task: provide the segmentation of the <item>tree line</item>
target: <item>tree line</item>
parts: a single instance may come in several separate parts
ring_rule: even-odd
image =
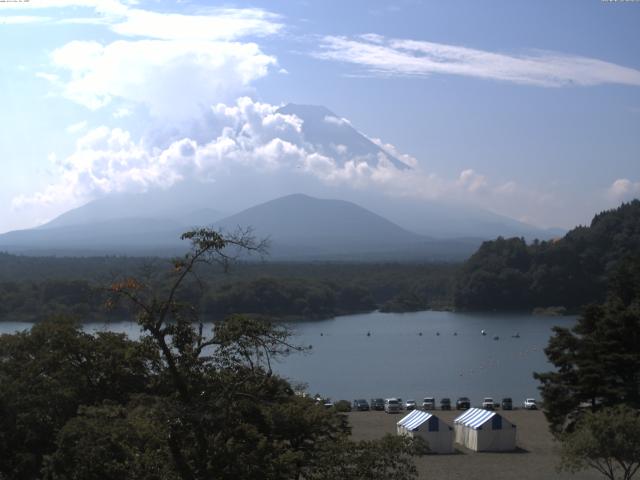
[[[608,279],[618,266],[628,257],[640,254],[640,200],[635,200],[619,207],[596,215],[589,226],[580,226],[567,233],[563,238],[550,241],[535,241],[529,245],[523,238],[498,239],[483,243],[476,253],[463,265],[457,277],[454,295],[454,305],[461,310],[518,310],[551,307],[563,307],[570,311],[575,311],[592,302],[603,302],[606,296]]]
[[[417,264],[390,263],[382,264],[334,263],[305,264],[245,262],[237,265],[225,275],[213,275],[206,270],[198,271],[198,279],[193,278],[186,281],[180,293],[208,317],[219,320],[230,313],[249,313],[284,318],[325,318],[338,315],[371,311],[379,308],[385,311],[399,312],[451,307],[455,264]],[[108,294],[106,286],[118,278],[129,276],[157,276],[163,272],[161,259],[129,259],[117,257],[93,258],[32,258],[0,255],[0,320],[33,321],[56,315],[70,316],[86,321],[131,318],[125,309],[107,311],[104,307]],[[10,272],[23,266],[26,270],[12,278]],[[158,289],[164,288],[162,282],[158,282]]]

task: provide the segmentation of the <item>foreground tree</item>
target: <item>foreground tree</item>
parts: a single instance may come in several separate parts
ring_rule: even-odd
[[[640,468],[640,414],[637,410],[622,406],[607,408],[595,413],[590,412],[581,419],[573,432],[566,434],[561,437],[562,444],[560,469],[576,473],[592,467],[610,480],[631,480],[636,474]]]
[[[162,373],[168,395],[163,398],[163,421],[167,426],[168,443],[173,469],[180,479],[189,480],[218,478],[271,479],[311,477],[312,472],[325,462],[326,452],[331,451],[328,445],[345,445],[347,451],[352,453],[345,463],[358,462],[364,447],[356,447],[347,438],[349,431],[345,418],[294,395],[289,383],[274,375],[271,367],[273,359],[303,349],[288,342],[289,332],[266,321],[240,316],[233,316],[214,326],[213,334],[207,335],[196,311],[190,303],[180,301],[180,293],[188,277],[196,275],[199,265],[217,263],[225,268],[238,252],[264,252],[265,244],[257,241],[248,230],[225,237],[212,230],[202,229],[183,234],[183,239],[191,241],[192,249],[184,258],[174,262],[174,275],[169,288],[160,297],[153,285],[133,280],[126,280],[111,287],[115,298],[126,299],[134,310],[139,323],[160,352],[163,363]],[[389,463],[399,470],[415,452],[403,443],[386,455],[400,454],[401,463]],[[410,473],[403,470],[404,478],[410,478]]]
[[[152,351],[145,350],[142,344],[128,340],[124,335],[105,332],[94,336],[81,331],[76,322],[62,318],[55,318],[36,325],[28,332],[0,336],[0,472],[11,478],[29,479],[38,477],[43,458],[55,450],[55,437],[67,421],[76,415],[80,405],[94,405],[106,400],[122,403],[127,402],[131,395],[147,392],[151,386],[152,371],[155,357]]]
[[[73,323],[63,321],[43,323],[28,332],[0,337],[0,477],[55,480],[106,479],[130,480],[295,479],[331,480],[341,470],[346,478],[416,478],[412,457],[422,451],[403,439],[385,439],[378,442],[351,443],[346,418],[295,394],[288,382],[274,374],[271,367],[274,358],[304,349],[289,343],[287,330],[263,320],[234,315],[214,325],[212,332],[207,332],[192,304],[194,285],[186,279],[197,278],[201,265],[215,262],[225,268],[239,251],[260,252],[265,247],[247,232],[225,237],[205,228],[183,235],[193,245],[187,256],[174,261],[170,279],[124,279],[110,288],[112,306],[125,299],[142,329],[142,339],[136,343],[116,334],[88,335]]]
[[[412,439],[406,437],[387,435],[379,440],[354,442],[344,438],[340,442],[325,444],[315,464],[311,465],[304,473],[304,478],[311,480],[386,480],[390,478],[397,480],[410,480],[417,477],[417,470],[413,460],[415,456],[422,455],[428,452],[428,445],[419,437]]]
[[[545,414],[550,423],[552,432],[557,435],[573,429],[580,418],[587,411],[595,412],[603,407],[621,404],[640,409],[640,258],[634,258],[624,263],[610,282],[610,290],[606,303],[590,306],[572,329],[556,327],[545,353],[557,370],[533,375],[541,382],[541,390],[544,401]]]

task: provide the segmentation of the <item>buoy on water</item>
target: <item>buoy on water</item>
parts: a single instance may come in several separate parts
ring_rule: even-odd
[[[371,335],[371,333],[369,332],[367,332],[367,336],[370,337]]]
[[[486,335],[486,331],[483,329],[482,331],[481,329],[481,333],[484,337]]]

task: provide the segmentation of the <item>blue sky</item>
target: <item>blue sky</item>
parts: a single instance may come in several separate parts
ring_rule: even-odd
[[[115,193],[167,187],[181,181],[213,177],[237,164],[272,172],[285,170],[294,156],[306,176],[330,187],[337,198],[347,188],[373,189],[384,195],[406,195],[430,201],[468,203],[538,225],[568,227],[588,221],[593,213],[640,195],[640,2],[564,1],[325,1],[183,2],[96,0],[33,0],[23,3],[0,3],[0,105],[0,150],[3,170],[0,179],[0,231],[34,226],[87,201]],[[288,102],[324,105],[370,137],[389,145],[390,152],[411,156],[412,172],[399,174],[383,164],[378,168],[344,167],[327,158],[319,159],[286,131],[297,128],[294,120],[277,118],[276,107]],[[223,132],[229,126],[244,125],[251,144]]]

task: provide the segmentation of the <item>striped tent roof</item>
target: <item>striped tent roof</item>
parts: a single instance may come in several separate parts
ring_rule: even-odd
[[[418,410],[414,410],[397,422],[398,426],[402,426],[411,431],[415,430],[432,417],[433,415],[427,412],[422,411]]]
[[[477,408],[471,408],[461,415],[454,420],[454,424],[460,424],[474,429],[478,429],[497,414],[496,412]]]

